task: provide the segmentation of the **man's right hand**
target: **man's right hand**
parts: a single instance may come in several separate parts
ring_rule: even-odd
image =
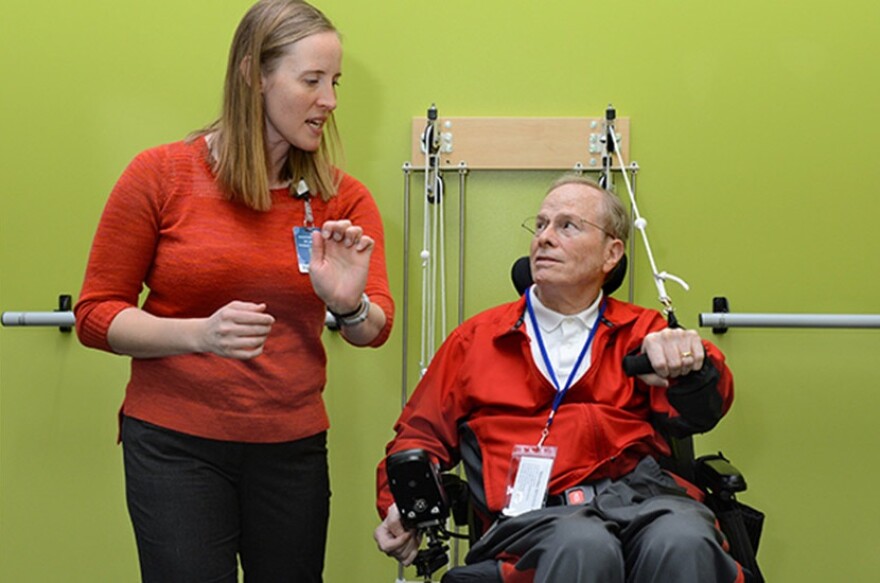
[[[389,507],[386,517],[374,532],[374,537],[380,550],[389,556],[395,558],[405,566],[411,565],[415,559],[420,545],[420,540],[415,531],[406,529],[402,523],[399,511],[395,503]]]

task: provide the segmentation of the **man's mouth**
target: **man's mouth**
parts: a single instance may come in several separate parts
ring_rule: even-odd
[[[552,257],[544,256],[536,256],[534,259],[534,263],[536,267],[539,266],[544,266],[562,263],[557,259]]]

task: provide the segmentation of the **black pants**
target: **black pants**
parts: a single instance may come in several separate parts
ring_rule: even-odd
[[[189,436],[125,416],[122,427],[127,502],[136,537],[142,578],[147,583],[225,583],[236,582],[239,556],[246,583],[303,582],[318,583],[322,580],[330,497],[325,432],[293,443],[257,444],[218,441]]]

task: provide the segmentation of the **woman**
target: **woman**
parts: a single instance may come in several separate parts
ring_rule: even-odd
[[[341,66],[341,41],[331,22],[316,8],[297,0],[261,0],[246,13],[232,41],[222,114],[216,122],[183,141],[149,149],[136,157],[113,189],[97,229],[76,314],[78,336],[85,345],[134,357],[120,417],[129,512],[134,525],[143,581],[236,581],[239,557],[248,581],[321,581],[329,508],[329,485],[326,452],[327,417],[321,395],[325,382],[326,355],[320,339],[327,310],[334,314],[344,339],[358,346],[380,346],[390,334],[393,311],[385,267],[381,219],[373,198],[362,184],[331,165],[336,137],[333,115]],[[144,284],[150,290],[140,309],[137,300]]]

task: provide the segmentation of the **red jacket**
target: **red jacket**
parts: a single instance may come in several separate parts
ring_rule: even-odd
[[[470,319],[454,331],[438,351],[395,426],[397,435],[386,447],[387,454],[411,448],[423,448],[447,470],[463,457],[471,488],[475,486],[474,477],[481,475],[487,511],[497,513],[504,507],[509,462],[514,444],[536,445],[547,420],[556,389],[538,370],[532,356],[523,319],[525,300],[497,306]],[[589,479],[618,478],[632,470],[645,455],[668,456],[668,445],[658,432],[658,424],[677,436],[707,431],[729,410],[733,395],[732,376],[719,350],[710,343],[704,342],[707,354],[721,375],[717,382],[695,388],[682,381],[668,388],[652,387],[624,375],[621,363],[626,354],[639,350],[645,334],[667,327],[660,313],[610,298],[594,339],[591,368],[571,388],[557,412],[545,444],[559,447],[549,486],[552,495]],[[393,499],[389,490],[383,461],[377,470],[378,509],[383,518]]]

